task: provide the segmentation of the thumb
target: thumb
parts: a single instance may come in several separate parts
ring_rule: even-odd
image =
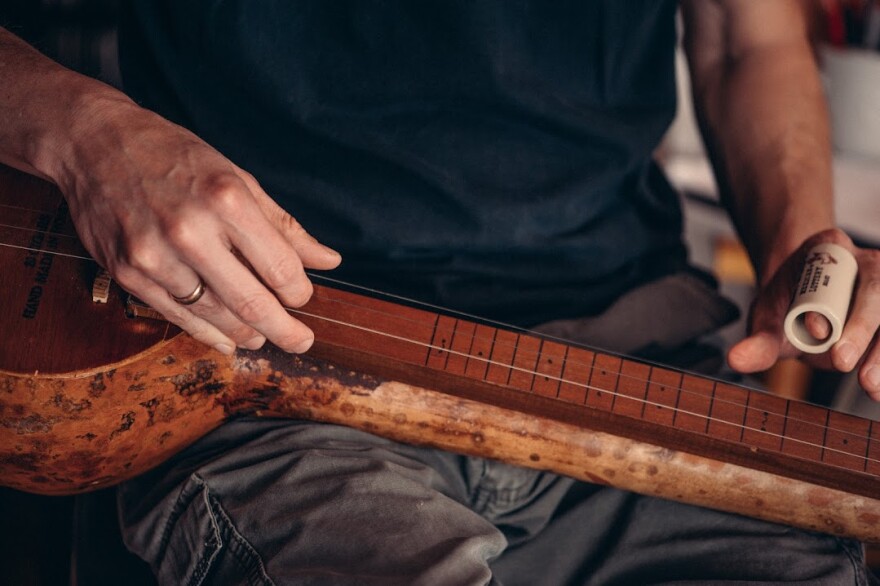
[[[729,350],[727,358],[731,368],[741,373],[752,373],[766,370],[773,366],[780,356],[781,346],[780,340],[778,335],[768,331],[756,331],[736,344]]]
[[[732,347],[728,353],[728,363],[734,370],[745,373],[763,371],[773,366],[785,350],[791,350],[790,346],[784,338],[783,322],[790,303],[792,287],[789,267],[783,266],[765,287],[760,290],[752,305],[749,317],[749,335]]]

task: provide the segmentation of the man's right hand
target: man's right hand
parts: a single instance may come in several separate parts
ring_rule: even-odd
[[[307,327],[290,316],[283,306],[298,307],[308,300],[313,290],[303,268],[331,269],[340,263],[339,254],[320,244],[262,190],[255,179],[190,132],[132,103],[122,95],[103,94],[83,101],[71,124],[75,140],[69,141],[61,173],[55,179],[69,203],[73,219],[83,243],[96,260],[124,287],[196,338],[228,354],[237,346],[256,349],[267,339],[288,352],[303,352],[311,346],[314,336]],[[201,282],[207,290],[196,302],[185,306],[171,296],[187,297]]]

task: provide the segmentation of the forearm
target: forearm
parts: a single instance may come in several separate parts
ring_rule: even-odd
[[[766,282],[790,253],[809,236],[834,225],[828,124],[822,90],[808,41],[804,38],[750,49],[737,53],[721,52],[715,60],[694,61],[694,98],[706,142],[718,177],[722,196],[753,259],[761,282]]]
[[[72,145],[88,126],[94,124],[99,103],[131,104],[130,100],[122,93],[107,85],[67,69],[49,59],[5,29],[0,28],[0,77],[3,81],[0,97],[0,162],[58,183],[67,175],[66,171],[75,159]]]

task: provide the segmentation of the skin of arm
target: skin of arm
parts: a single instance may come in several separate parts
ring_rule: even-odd
[[[842,231],[835,229],[829,131],[824,97],[808,34],[807,15],[808,3],[792,0],[687,0],[682,3],[686,47],[693,83],[694,101],[703,136],[721,188],[721,196],[750,255],[758,277],[758,292],[749,318],[749,336],[731,348],[727,359],[733,368],[746,373],[767,369],[779,358],[801,355],[784,338],[782,324],[808,250],[820,242],[835,242],[851,251],[859,264],[859,274],[850,313],[840,340],[825,354],[809,358],[814,365],[848,371],[859,365],[859,381],[874,400],[880,400],[880,350],[876,341],[880,312],[880,251],[856,247]],[[827,323],[813,317],[806,324],[818,338],[827,333]]]
[[[140,107],[122,93],[102,83],[59,66],[4,29],[0,30],[0,162],[55,182],[67,200],[81,240],[95,259],[123,286],[198,339],[229,355],[238,346],[256,349],[268,339],[286,351],[303,352],[313,343],[313,333],[283,308],[303,305],[313,290],[303,268],[331,269],[340,263],[340,255],[316,241],[262,190],[256,180],[192,133]],[[193,291],[201,279],[208,290],[198,302],[185,306],[174,301],[169,294],[183,297]]]

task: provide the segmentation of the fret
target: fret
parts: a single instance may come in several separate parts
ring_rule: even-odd
[[[648,380],[650,373],[650,366],[629,360],[623,360],[620,369],[620,375],[618,379],[617,389],[618,395],[612,408],[613,413],[639,419],[643,417]]]
[[[513,366],[509,381],[509,385],[516,389],[530,392],[535,379],[535,370],[542,341],[542,339],[532,336],[521,335],[518,338],[514,355]]]
[[[678,403],[678,410],[674,423],[676,428],[701,433],[706,433],[708,429],[713,384],[711,380],[687,374],[682,377],[681,391]]]
[[[867,448],[868,439],[870,431],[870,421],[847,414],[829,411],[828,428],[825,439],[824,462],[856,471],[862,471],[865,465],[864,458]]]
[[[825,444],[827,438],[826,438],[828,430],[828,420],[830,413],[826,411],[825,415],[825,419],[823,431],[823,435],[821,445],[822,447],[820,460],[824,461],[826,449]]]
[[[432,347],[430,351],[426,366],[438,370],[445,370],[446,365],[450,355],[449,351],[452,345],[454,329],[456,320],[447,316],[440,315],[434,328],[434,333],[431,342]]]
[[[499,329],[495,336],[495,343],[492,349],[491,360],[485,379],[488,382],[506,386],[512,375],[512,369],[513,361],[519,335],[511,331]]]
[[[586,402],[587,386],[596,355],[596,352],[573,346],[568,351],[562,373],[562,381],[559,391],[559,398],[567,402],[582,405]]]
[[[620,371],[621,358],[607,354],[598,353],[594,362],[586,399],[586,405],[606,411],[611,411]]]
[[[449,373],[463,375],[467,366],[471,349],[473,343],[476,324],[470,321],[456,320],[452,335],[452,340],[449,355],[444,370]]]
[[[477,324],[475,329],[473,341],[471,345],[470,355],[464,375],[477,380],[485,380],[487,376],[489,366],[489,362],[492,352],[495,339],[498,329],[481,324]]]
[[[751,446],[776,451],[781,450],[784,421],[784,414],[786,410],[786,400],[774,395],[758,391],[751,391],[745,422],[745,429],[742,441]]]
[[[789,416],[789,412],[792,401],[786,399],[785,404],[785,411],[783,415],[783,425],[781,434],[782,434],[780,449],[782,449],[782,444],[785,439],[787,426],[790,419]]]
[[[437,338],[438,326],[440,322],[441,316],[440,314],[435,314],[434,318],[434,322],[430,342],[426,350],[425,358],[423,363],[427,368],[431,359],[432,352],[435,352],[434,347],[434,343]]]
[[[563,364],[566,356],[567,346],[546,339],[543,344],[537,361],[535,382],[533,390],[536,394],[556,398],[559,394]]]
[[[680,383],[682,377],[681,373],[658,367],[653,367],[651,372],[646,399],[648,403],[645,408],[644,420],[672,427],[676,405],[678,398]]]
[[[790,402],[787,422],[781,450],[783,453],[812,461],[821,461],[823,441],[827,411],[823,408],[805,403],[795,402]]]
[[[718,382],[715,386],[714,400],[712,402],[708,435],[731,442],[740,442],[743,434],[743,425],[746,415],[745,406],[747,402],[749,390],[729,384]]]
[[[349,335],[352,348],[370,351],[378,348],[402,361],[424,365],[447,373],[596,409],[609,413],[639,419],[648,425],[658,425],[657,432],[671,431],[707,435],[722,441],[861,473],[878,474],[880,445],[877,428],[867,420],[727,384],[666,368],[656,367],[544,339],[411,308],[389,315],[382,303],[368,300],[355,305],[344,293],[322,290],[316,303],[321,314],[332,315],[334,319],[312,324],[326,340]],[[353,337],[345,329],[344,323],[366,324]],[[368,328],[382,318],[384,332]]]

